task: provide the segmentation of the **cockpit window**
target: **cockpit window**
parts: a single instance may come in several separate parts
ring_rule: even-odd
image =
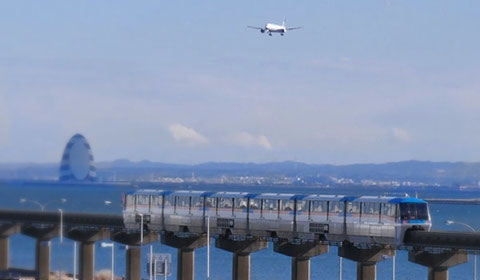
[[[425,203],[400,203],[400,216],[402,220],[428,220],[428,211],[427,204]]]

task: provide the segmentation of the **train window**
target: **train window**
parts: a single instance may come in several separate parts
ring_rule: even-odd
[[[202,208],[203,208],[203,197],[192,196],[191,199],[191,207]]]
[[[302,200],[297,200],[297,212],[305,211],[308,212],[308,201]]]
[[[379,213],[380,204],[379,203],[369,202],[365,202],[363,208],[363,213],[361,214],[378,215]]]
[[[358,202],[348,202],[347,205],[347,213],[354,214],[359,214],[360,212],[360,203]]]
[[[394,204],[386,203],[382,205],[382,215],[384,216],[395,217],[395,213],[396,205]]]
[[[149,203],[149,196],[145,195],[137,195],[137,204],[140,205],[148,205]]]
[[[280,200],[280,211],[293,211],[294,209],[294,201],[292,200]]]
[[[428,220],[428,213],[427,204],[425,203],[400,203],[400,211],[401,219],[404,220]]]
[[[264,199],[264,204],[263,202],[264,207],[264,211],[265,210],[275,211],[278,210],[278,200],[274,199]]]
[[[153,195],[155,196],[151,196],[151,202],[152,206],[157,206],[162,204],[162,198],[161,196]]]
[[[247,199],[245,198],[239,198],[235,199],[235,208],[238,209],[246,209],[247,207]]]
[[[337,201],[334,201],[330,202],[330,213],[333,214],[342,214],[344,209],[344,202]]]
[[[182,207],[189,208],[190,206],[190,197],[186,196],[178,196],[177,198],[176,207]]]
[[[135,199],[134,195],[127,195],[126,198],[126,204],[127,206],[131,206],[134,205],[135,201]]]
[[[250,203],[249,208],[252,210],[256,210],[260,209],[261,205],[261,200],[259,199],[250,199]]]
[[[327,201],[312,201],[311,212],[327,212]]]
[[[219,198],[218,208],[232,208],[233,206],[233,199],[231,198]]]
[[[205,200],[205,207],[208,208],[215,208],[216,206],[216,198],[212,197],[206,197]]]

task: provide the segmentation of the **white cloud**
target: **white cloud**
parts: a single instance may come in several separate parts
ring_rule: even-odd
[[[393,128],[392,131],[394,138],[401,142],[408,143],[411,141],[411,136],[409,132],[407,130],[399,128]]]
[[[260,147],[266,150],[271,150],[272,146],[270,142],[266,136],[262,135],[257,136],[246,132],[240,132],[235,134],[234,134],[232,138],[233,142],[238,145],[250,147],[254,147],[255,146]]]
[[[208,139],[204,136],[199,133],[192,128],[183,125],[178,123],[169,126],[169,131],[171,135],[174,139],[175,140],[179,142],[186,142],[192,144],[203,144],[208,143]]]

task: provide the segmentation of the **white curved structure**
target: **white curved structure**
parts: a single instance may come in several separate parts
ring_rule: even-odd
[[[94,165],[93,157],[90,146],[88,142],[84,136],[80,134],[75,134],[69,141],[66,146],[62,157],[60,170],[60,174],[59,181],[94,181],[96,176],[96,169]]]

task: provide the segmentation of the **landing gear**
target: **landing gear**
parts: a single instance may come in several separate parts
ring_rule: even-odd
[[[284,36],[284,33],[279,34],[282,36]]]
[[[270,33],[267,35],[272,36],[272,34]]]

